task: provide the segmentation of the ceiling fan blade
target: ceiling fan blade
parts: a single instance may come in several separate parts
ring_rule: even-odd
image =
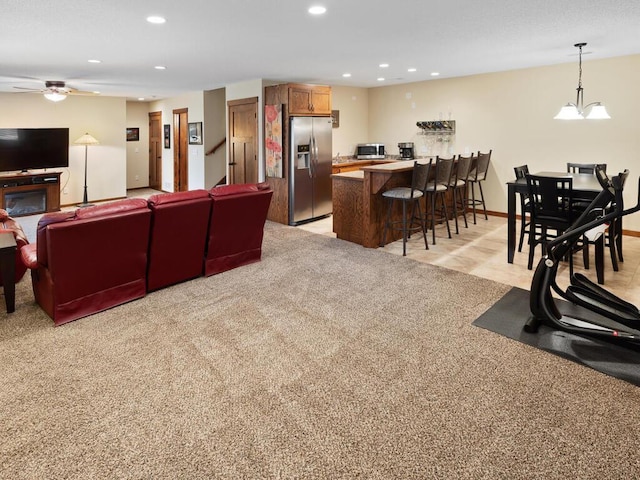
[[[37,89],[25,87],[22,87],[14,86],[13,89],[23,90],[27,92],[30,92],[39,93],[43,91],[42,89]],[[20,92],[23,93],[25,92]]]
[[[67,95],[68,94],[72,95],[87,96],[94,96],[98,95],[97,93],[89,91],[84,91],[72,89],[68,89]]]

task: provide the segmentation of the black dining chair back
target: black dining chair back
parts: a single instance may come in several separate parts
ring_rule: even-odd
[[[546,250],[546,244],[550,238],[561,234],[572,224],[574,215],[573,204],[573,179],[569,177],[556,177],[525,174],[531,208],[531,223],[529,229],[529,255],[528,268],[532,269],[535,246],[541,243],[543,255]],[[549,230],[555,231],[554,235],[549,234]]]
[[[595,164],[577,163],[567,162],[567,172],[570,173],[593,174],[595,175],[596,167],[600,167],[606,173],[607,164]]]
[[[531,207],[528,192],[519,192],[520,202],[520,209],[521,215],[520,230],[520,234],[518,248],[518,252],[521,252],[525,237],[528,233],[528,229],[530,225]],[[528,165],[522,165],[520,166],[514,167],[514,171],[516,180],[522,180],[526,181],[526,176],[529,172]]]

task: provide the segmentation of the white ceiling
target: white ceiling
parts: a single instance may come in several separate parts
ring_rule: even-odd
[[[68,86],[81,90],[99,90],[102,95],[152,99],[173,96],[186,92],[208,90],[247,80],[256,79],[370,87],[427,80],[435,70],[444,78],[577,61],[576,42],[588,42],[583,60],[640,53],[640,0],[436,0],[186,0],[2,0],[0,15],[0,92],[16,92],[15,86],[41,88],[46,80],[65,80]],[[306,10],[315,3],[328,7],[326,15],[313,17]],[[167,17],[164,25],[150,25],[144,18],[153,14]],[[155,65],[166,65],[165,71],[154,70]],[[99,64],[88,64],[89,58],[103,61]],[[384,62],[391,64],[384,70],[377,65]],[[341,76],[346,72],[353,74],[349,79]],[[418,70],[408,74],[409,66]]]

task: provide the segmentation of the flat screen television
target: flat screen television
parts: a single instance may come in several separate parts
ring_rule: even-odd
[[[69,128],[0,128],[0,171],[4,172],[17,171],[26,171],[30,169],[42,169],[60,167],[69,167]]]

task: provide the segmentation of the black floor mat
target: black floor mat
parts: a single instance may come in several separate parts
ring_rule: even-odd
[[[542,324],[537,333],[528,333],[523,330],[523,326],[530,316],[529,303],[529,291],[517,288],[513,288],[485,313],[473,322],[473,325],[483,328],[587,366],[606,374],[634,384],[640,387],[640,347],[635,345],[624,345],[590,337],[582,336],[560,330],[555,330]],[[573,307],[571,303],[562,300],[557,301],[560,311],[564,313],[569,313]]]

